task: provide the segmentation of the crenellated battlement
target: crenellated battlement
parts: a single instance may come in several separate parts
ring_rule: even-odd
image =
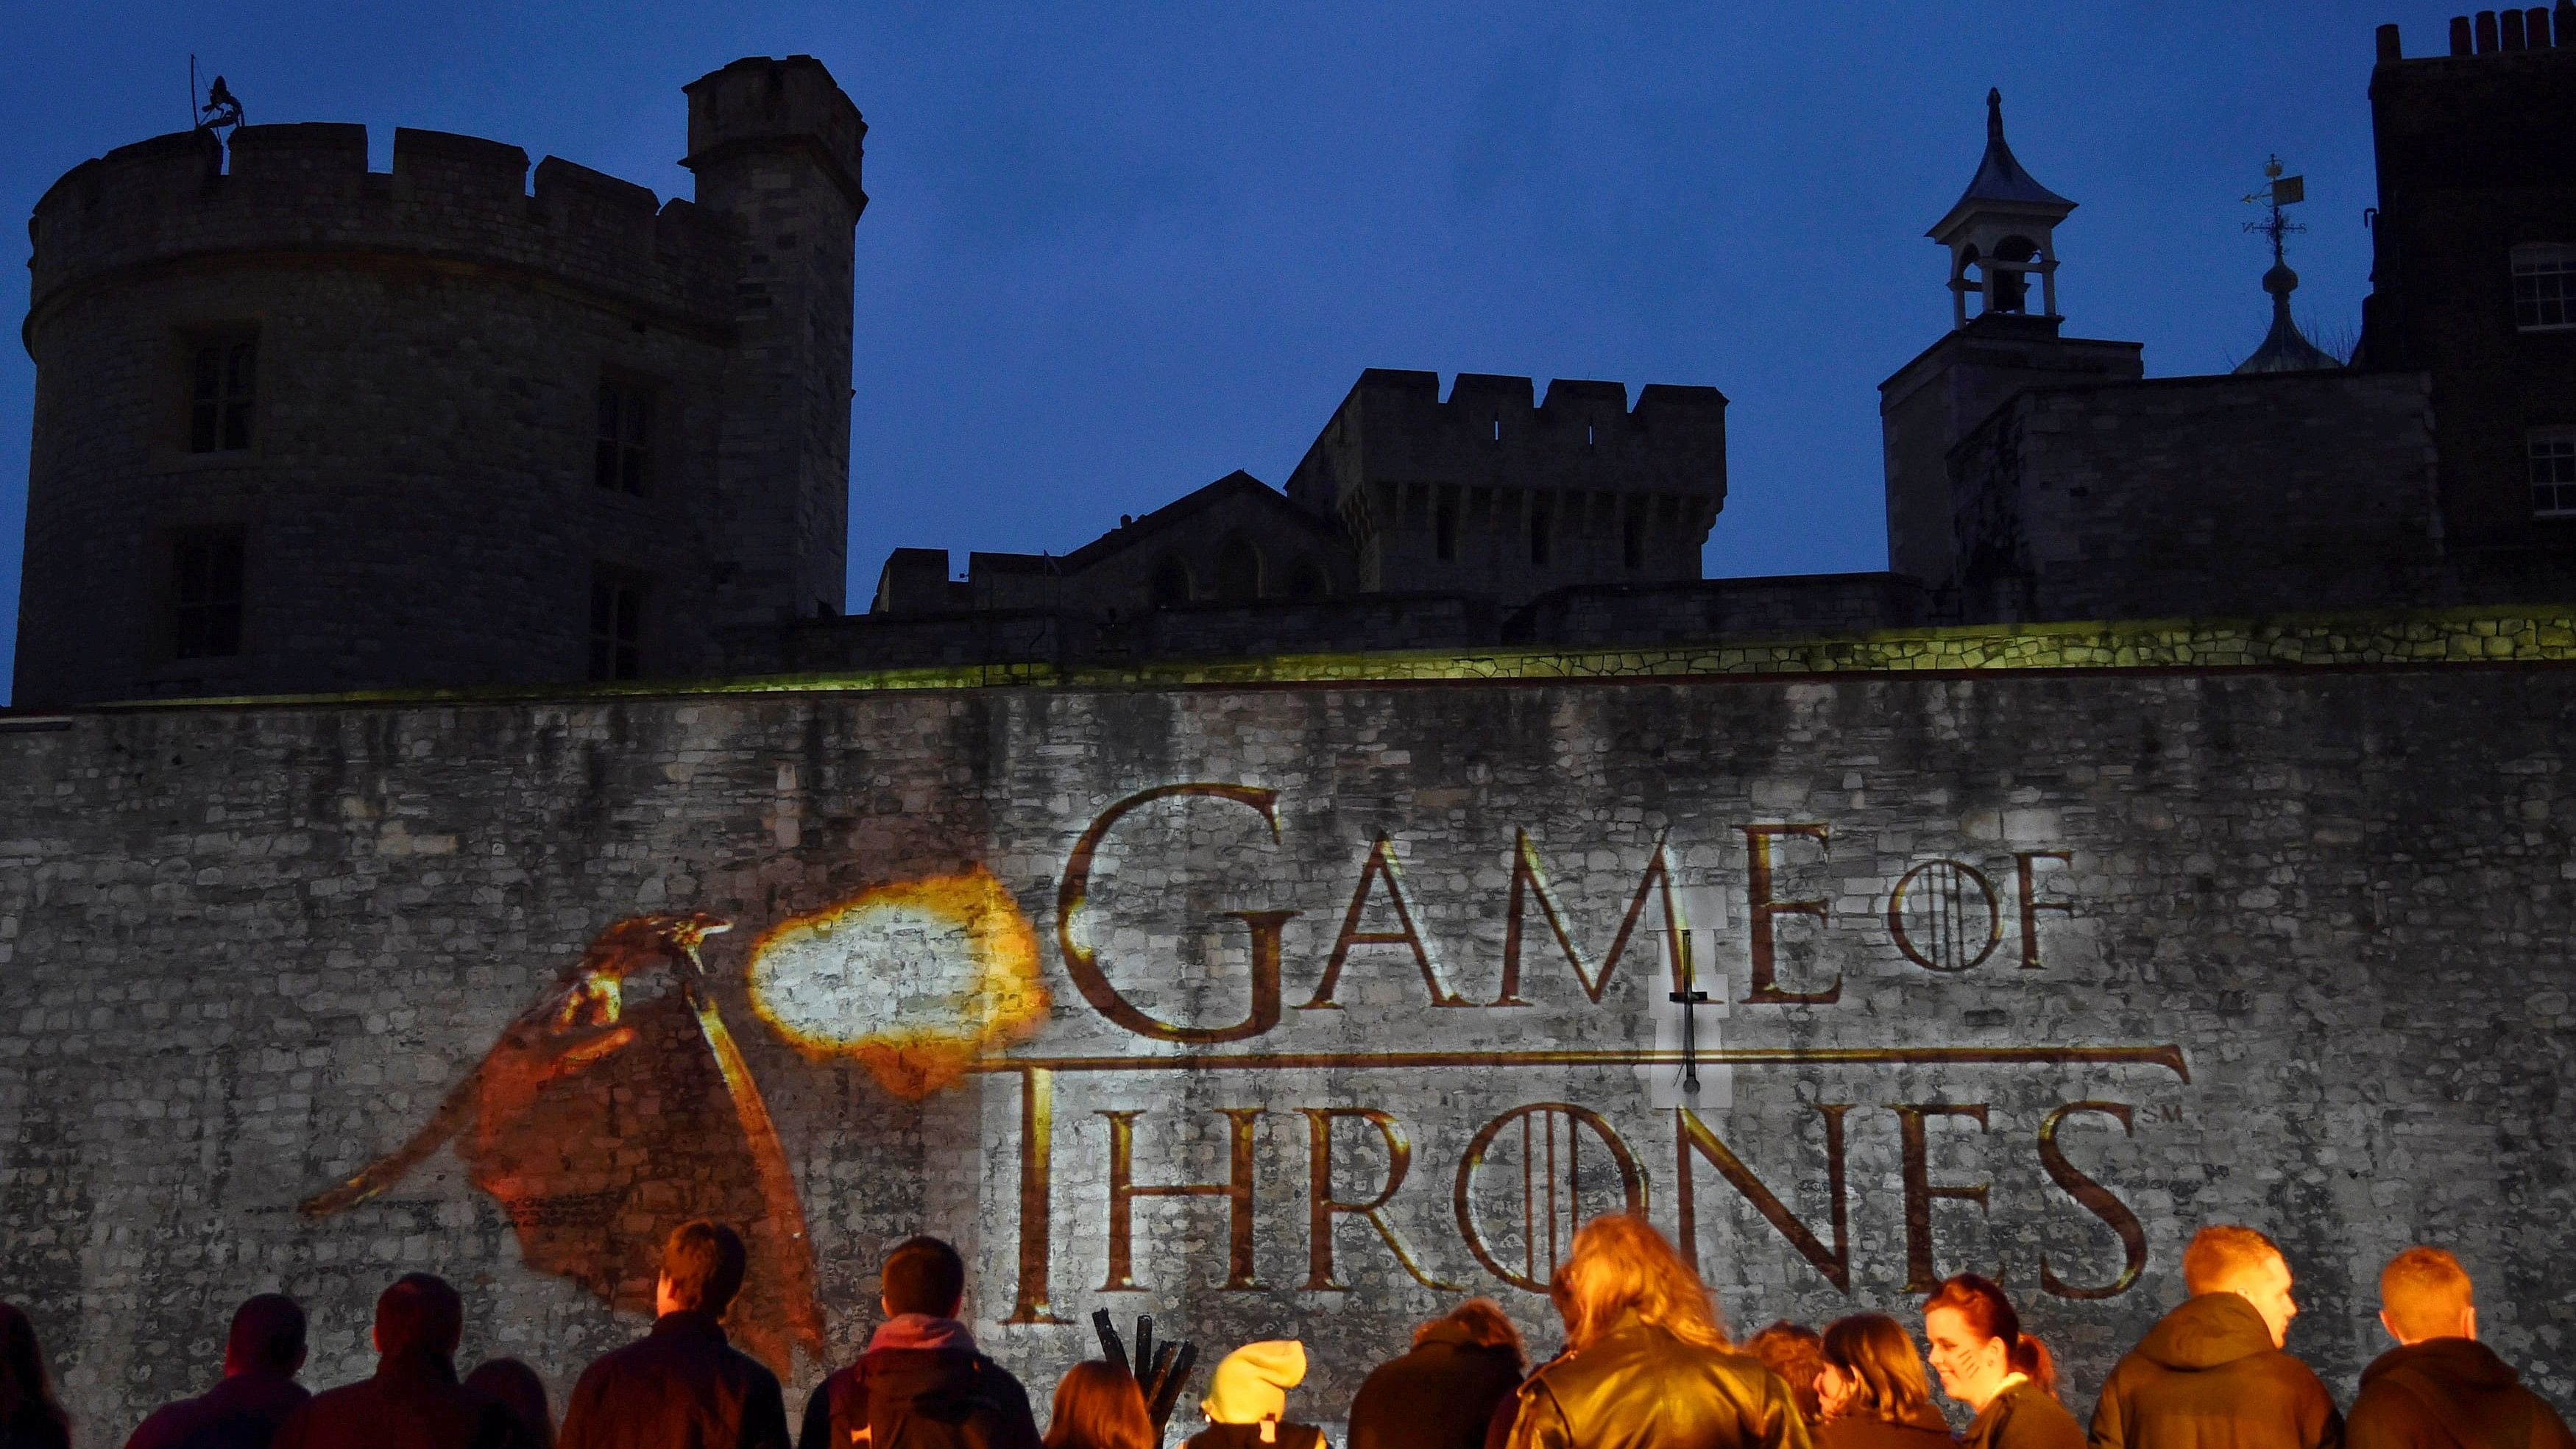
[[[1640,388],[1632,408],[1624,383],[1593,380],[1551,380],[1542,396],[1529,377],[1460,373],[1443,399],[1438,373],[1371,368],[1363,372],[1290,480],[1290,495],[1310,507],[1332,512],[1361,478],[1468,485],[1679,495],[1718,501],[1724,496],[1724,396],[1714,387],[1649,384]]]
[[[732,224],[683,199],[660,202],[651,190],[551,156],[531,170],[524,149],[480,138],[406,128],[396,130],[391,172],[370,172],[363,125],[307,123],[240,127],[226,147],[204,131],[163,135],[115,150],[72,169],[40,198],[29,225],[33,249],[30,330],[62,295],[137,268],[234,256],[376,254],[492,268],[582,290],[672,324],[716,331],[730,326],[741,245]]]

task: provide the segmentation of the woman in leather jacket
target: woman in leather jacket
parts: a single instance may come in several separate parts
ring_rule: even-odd
[[[1977,1411],[1961,1442],[1969,1449],[2085,1449],[2088,1436],[2054,1396],[2053,1367],[2043,1344],[2021,1332],[2017,1314],[1998,1286],[1975,1274],[1950,1277],[1925,1304],[1925,1334],[1931,1346],[1930,1359],[1946,1394]]]
[[[1699,1275],[1648,1222],[1638,1216],[1609,1214],[1583,1226],[1551,1282],[1551,1295],[1566,1328],[1567,1352],[1524,1383],[1510,1449],[1811,1449],[1808,1434],[1786,1385],[1756,1359],[1731,1347]]]

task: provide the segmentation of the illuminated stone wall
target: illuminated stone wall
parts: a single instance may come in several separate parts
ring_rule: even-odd
[[[2418,1235],[2454,1246],[2479,1276],[2487,1337],[2562,1400],[2576,1385],[2562,1225],[2576,1202],[2562,1113],[2576,888],[2565,619],[2459,619],[2027,635],[2045,669],[1899,672],[1900,640],[1815,646],[1796,674],[1657,678],[1650,660],[1351,661],[1331,668],[1424,678],[1217,682],[1198,687],[852,688],[111,712],[0,734],[0,960],[20,992],[0,1036],[0,1281],[37,1316],[92,1435],[211,1375],[225,1311],[247,1292],[283,1286],[316,1309],[317,1382],[361,1372],[368,1302],[399,1271],[444,1270],[472,1305],[467,1354],[518,1353],[565,1387],[586,1358],[639,1330],[651,1239],[682,1213],[750,1220],[765,1261],[740,1335],[806,1383],[865,1339],[881,1250],[924,1227],[969,1250],[978,1335],[1045,1393],[1103,1305],[1223,1349],[1250,1337],[1304,1336],[1316,1367],[1297,1411],[1337,1420],[1358,1378],[1464,1290],[1498,1295],[1545,1353],[1556,1341],[1537,1281],[1577,1220],[1636,1194],[1670,1232],[1689,1214],[1701,1261],[1737,1326],[1910,1306],[1926,1274],[1997,1270],[2065,1361],[2083,1408],[2112,1357],[2179,1295],[2178,1249],[2198,1221],[2249,1221],[2288,1247],[2308,1310],[2291,1338],[2343,1391],[2378,1345],[2367,1295],[2380,1262]],[[2012,636],[1955,631],[1908,645],[1944,663],[1999,660]],[[1688,1092],[1672,975],[1685,954],[1698,988]],[[2460,662],[2358,664],[2363,648]]]

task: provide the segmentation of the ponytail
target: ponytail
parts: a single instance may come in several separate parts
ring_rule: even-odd
[[[2006,1347],[2008,1368],[2023,1375],[2050,1397],[2055,1398],[2057,1376],[2054,1356],[2037,1337],[2022,1333],[2017,1312],[1998,1285],[1976,1274],[1959,1274],[1945,1281],[1924,1305],[1924,1313],[1946,1308],[1959,1314],[1971,1330],[1986,1339],[2002,1341]]]

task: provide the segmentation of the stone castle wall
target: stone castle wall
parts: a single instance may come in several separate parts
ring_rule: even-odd
[[[1215,1353],[1251,1337],[1304,1336],[1316,1366],[1296,1410],[1335,1420],[1364,1371],[1467,1290],[1498,1295],[1544,1354],[1557,1340],[1537,1283],[1577,1219],[1637,1195],[1668,1232],[1689,1212],[1700,1260],[1737,1326],[1911,1306],[1924,1273],[1999,1272],[2088,1402],[2113,1356],[2180,1295],[2179,1248],[2197,1222],[2244,1220],[2279,1236],[2302,1280],[2297,1348],[2343,1393],[2378,1346],[2369,1295],[2378,1264],[2417,1237],[2454,1246],[2478,1275],[2486,1336],[2561,1403],[2571,1394],[2566,1078],[2576,824],[2564,666],[2563,620],[2425,626],[2497,664],[2358,666],[2365,628],[2333,632],[2339,667],[2251,666],[1684,678],[1525,679],[606,696],[551,701],[176,708],[21,721],[0,740],[0,960],[20,992],[0,1043],[0,1268],[45,1335],[92,1436],[210,1375],[225,1311],[244,1293],[281,1286],[314,1308],[316,1382],[363,1372],[367,1303],[395,1273],[435,1267],[466,1289],[469,1355],[518,1353],[565,1387],[587,1357],[639,1331],[652,1237],[689,1211],[760,1222],[752,1311],[736,1330],[806,1385],[865,1338],[879,1253],[925,1227],[969,1252],[978,1335],[1043,1392],[1090,1344],[1089,1311],[1146,1312]],[[703,945],[712,1026],[676,995],[676,960],[633,943],[693,911],[734,923]],[[623,980],[623,1022],[561,1029],[546,1003],[593,942],[591,965]],[[298,1210],[435,1125],[427,1151],[327,1214]],[[1671,975],[1686,950],[1696,986],[1697,1093],[1685,1093]],[[799,1322],[781,1196],[810,1236],[816,1333]],[[713,1054],[723,1032],[775,1133],[753,1133]]]

